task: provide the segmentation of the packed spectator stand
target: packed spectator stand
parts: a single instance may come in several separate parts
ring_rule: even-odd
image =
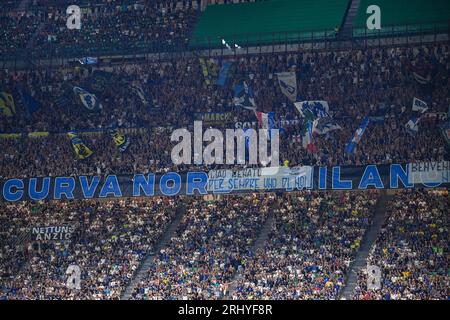
[[[364,300],[408,300],[439,299],[448,300],[450,295],[449,284],[449,266],[448,255],[449,245],[448,241],[449,223],[448,209],[450,204],[448,190],[443,191],[407,191],[398,193],[386,208],[386,219],[383,228],[371,250],[368,260],[368,265],[375,265],[381,267],[381,288],[377,290],[367,290],[367,272],[361,271],[359,275],[359,281],[354,293],[354,298]]]
[[[2,296],[8,299],[117,299],[131,279],[140,262],[160,238],[175,215],[178,204],[174,198],[153,198],[144,200],[93,201],[89,200],[67,202],[37,203],[22,203],[18,205],[2,205],[2,235],[1,268],[2,278],[0,291]],[[31,241],[17,242],[16,237],[27,232],[31,227],[38,226],[58,225],[63,223],[73,225],[75,229],[71,239],[59,242],[49,241]],[[66,271],[70,264],[77,264],[81,270],[81,290],[68,290]]]
[[[0,70],[0,91],[17,93],[19,87],[40,103],[39,109],[31,113],[21,104],[19,95],[14,94],[17,109],[13,115],[0,117],[0,175],[2,179],[31,177],[124,174],[211,169],[215,166],[176,166],[172,164],[170,135],[174,128],[192,128],[196,113],[232,112],[229,121],[206,125],[224,129],[257,122],[254,112],[237,107],[233,104],[233,86],[244,79],[254,88],[257,111],[274,112],[277,123],[283,123],[280,160],[291,165],[346,165],[383,164],[449,160],[449,149],[439,129],[449,110],[449,42],[401,47],[390,46],[355,49],[248,54],[235,51],[233,55],[212,58],[211,62],[219,67],[225,61],[233,62],[233,75],[224,87],[206,79],[197,55],[171,59],[102,63],[92,66],[80,64]],[[375,206],[380,196],[378,192],[323,192],[304,191],[290,194],[257,194],[208,198],[178,198],[160,197],[137,199],[0,203],[0,299],[119,299],[132,280],[139,266],[160,239],[173,219],[181,201],[186,204],[186,211],[168,246],[157,253],[151,267],[132,293],[132,299],[339,299],[351,265],[372,222]],[[32,0],[26,10],[1,10],[0,54],[5,57],[29,51],[33,57],[118,53],[128,50],[138,53],[188,49],[190,36],[200,14],[200,1],[79,1],[87,18],[82,32],[65,28],[67,0]],[[397,193],[386,208],[386,222],[367,261],[382,268],[382,289],[375,291],[366,290],[367,274],[360,272],[353,299],[449,299],[448,224],[449,191],[416,190]],[[281,92],[276,73],[294,70],[297,80],[298,100],[323,100],[329,103],[331,116],[342,128],[314,138],[315,152],[307,152],[299,141],[301,117],[291,101]],[[103,106],[101,113],[88,113],[72,95],[72,86],[84,86],[96,70],[106,71],[113,77],[99,96]],[[73,223],[76,230],[70,241],[35,244],[26,239],[31,226],[62,224]],[[95,154],[84,160],[77,159],[66,133],[76,130]],[[410,108],[415,97],[428,102],[428,111],[422,118],[414,135],[404,126],[416,113]],[[374,118],[353,154],[345,153],[345,146],[365,115]],[[106,132],[113,121],[132,141],[126,152],[119,152]],[[82,268],[82,290],[72,290],[66,287],[66,269],[73,262]],[[270,214],[275,218],[270,235],[262,248],[253,252],[255,242]],[[149,109],[130,88],[131,83],[145,83],[153,110]],[[427,85],[418,82],[414,73],[430,75]],[[19,1],[6,1],[0,8],[18,8]]]
[[[266,245],[247,260],[243,271],[237,282],[236,290],[232,295],[232,299],[283,299],[337,299],[344,284],[350,264],[355,257],[366,229],[370,225],[378,193],[299,193],[286,195],[281,199],[279,208],[274,210],[275,218],[275,223]]]

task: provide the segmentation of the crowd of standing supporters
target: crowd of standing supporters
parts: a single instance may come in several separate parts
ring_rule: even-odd
[[[350,192],[335,193],[313,192],[303,192],[285,195],[279,202],[279,206],[274,209],[274,223],[266,244],[256,252],[246,261],[245,266],[237,278],[235,289],[231,294],[233,299],[278,299],[282,300],[291,299],[337,299],[346,281],[350,264],[354,259],[367,228],[370,227],[378,194],[377,192],[362,193]]]
[[[381,273],[380,288],[374,290],[367,287],[368,279],[367,270],[360,271],[357,286],[354,291],[354,299],[369,300],[417,300],[439,299],[448,300],[450,296],[450,265],[448,253],[449,247],[449,214],[448,210],[450,203],[448,190],[428,191],[406,191],[397,193],[387,206],[385,222],[376,242],[371,249],[366,265],[379,266]],[[374,280],[372,284],[377,285],[378,281]]]
[[[149,112],[130,88],[119,81],[113,81],[100,96],[104,109],[100,114],[88,113],[74,98],[61,107],[55,103],[61,95],[74,96],[63,90],[67,83],[78,85],[91,74],[86,68],[42,70],[4,74],[1,85],[6,90],[21,82],[43,106],[30,116],[25,112],[18,112],[12,117],[1,117],[0,131],[7,132],[51,131],[51,137],[36,139],[27,138],[13,140],[1,139],[0,143],[6,152],[2,157],[2,176],[11,176],[7,170],[14,170],[28,176],[37,172],[44,174],[71,168],[66,173],[91,173],[102,167],[104,172],[128,173],[155,166],[160,170],[173,169],[170,153],[175,143],[169,140],[173,129],[186,127],[191,131],[196,112],[231,112],[232,116],[227,123],[207,125],[221,129],[234,128],[238,122],[257,122],[254,112],[233,106],[233,83],[246,78],[255,91],[257,109],[264,112],[275,111],[276,120],[297,120],[296,125],[286,125],[280,139],[281,161],[288,160],[291,165],[331,165],[410,162],[415,161],[441,161],[448,158],[448,149],[439,127],[446,120],[449,100],[449,73],[448,45],[437,45],[428,47],[406,48],[376,48],[363,51],[317,52],[244,56],[235,59],[235,72],[227,87],[206,84],[198,59],[182,59],[157,63],[121,65],[108,68],[118,77],[123,76],[148,84],[150,100],[159,112]],[[318,147],[316,152],[307,152],[296,138],[303,128],[300,116],[292,103],[281,93],[275,74],[294,67],[296,71],[299,100],[325,100],[329,102],[331,116],[343,128],[314,138],[313,142]],[[84,163],[73,160],[67,140],[56,135],[72,130],[104,129],[115,120],[123,130],[129,128],[144,128],[131,139],[137,141],[129,154],[119,154],[111,159],[115,147],[107,135],[85,138],[87,145],[91,145],[97,155]],[[345,153],[345,147],[365,115],[381,117],[381,121],[371,121],[354,153]],[[424,115],[412,110],[412,101],[416,97],[428,102],[428,110]],[[415,80],[414,73],[419,69],[430,75],[430,85],[425,88]],[[404,125],[414,116],[421,117],[416,134],[410,133]],[[156,138],[154,131],[160,132],[162,127],[168,129]]]
[[[67,22],[70,17],[67,13],[67,8],[75,3],[67,1],[39,1],[19,9],[19,2],[16,8],[3,8],[0,18],[0,25],[2,29],[0,36],[3,44],[0,49],[0,53],[11,55],[23,53],[28,48],[33,48],[33,57],[66,56],[72,56],[110,52],[123,52],[131,50],[161,51],[186,49],[189,41],[189,36],[199,13],[199,8],[197,0],[191,1],[104,1],[98,0],[88,3],[79,2],[75,4],[81,7],[80,28],[68,29]]]
[[[186,208],[186,212],[175,235],[171,239],[169,245],[158,253],[143,280],[138,284],[133,293],[133,299],[166,300],[189,299],[222,299],[227,295],[229,284],[237,269],[244,267],[253,244],[257,238],[260,230],[267,218],[268,213],[274,202],[274,197],[270,195],[244,195],[242,196],[228,196],[216,201],[209,202],[201,199],[196,199]]]
[[[79,201],[60,201],[36,203],[4,204],[1,211],[2,228],[1,230],[0,297],[6,299],[118,299],[145,255],[149,252],[160,238],[175,215],[179,203],[176,198],[164,198],[156,197],[149,199],[129,199],[110,201],[83,200]],[[59,226],[64,224],[72,225],[75,229],[70,240],[58,241],[33,241],[22,236],[30,233],[32,227]],[[81,290],[71,289],[67,286],[67,277],[66,272],[69,265],[78,265],[81,271]]]

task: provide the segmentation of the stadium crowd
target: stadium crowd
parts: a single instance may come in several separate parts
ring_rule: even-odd
[[[354,292],[354,299],[369,300],[422,300],[437,299],[448,300],[450,296],[449,241],[449,220],[448,210],[450,203],[448,189],[438,191],[406,191],[397,193],[387,207],[385,223],[373,247],[367,260],[368,265],[378,266],[381,270],[381,288],[376,290],[367,289],[367,270],[360,271],[357,286]]]
[[[213,84],[206,85],[198,59],[182,59],[157,63],[121,65],[108,68],[114,76],[101,95],[103,110],[100,114],[86,112],[66,84],[80,85],[90,77],[89,69],[72,68],[5,73],[0,85],[5,92],[19,83],[30,91],[42,107],[32,114],[18,112],[10,117],[2,116],[0,123],[0,132],[16,132],[51,131],[51,137],[35,139],[26,138],[14,141],[1,139],[2,148],[9,151],[2,155],[2,176],[11,176],[7,170],[15,170],[23,176],[41,173],[63,174],[66,167],[68,173],[96,173],[98,166],[117,173],[134,171],[159,163],[158,170],[171,169],[170,150],[176,144],[170,141],[170,129],[185,127],[192,129],[196,112],[231,112],[232,116],[227,123],[215,123],[209,125],[220,128],[234,128],[236,123],[257,122],[254,112],[233,106],[232,84],[241,79],[247,79],[254,89],[258,111],[274,111],[277,120],[298,120],[297,125],[284,126],[285,132],[281,137],[281,161],[288,160],[291,165],[307,164],[320,165],[381,163],[417,161],[439,161],[448,158],[448,151],[439,126],[447,116],[449,84],[448,75],[448,45],[430,47],[369,49],[365,51],[278,54],[255,56],[243,56],[235,60],[235,70],[232,81],[224,88]],[[307,152],[297,140],[302,128],[300,115],[291,102],[283,95],[275,78],[274,73],[285,71],[296,66],[299,100],[324,100],[329,102],[331,116],[342,128],[314,138],[317,152]],[[114,158],[109,157],[114,147],[107,135],[85,138],[85,143],[92,146],[96,156],[86,161],[89,165],[73,160],[68,140],[53,134],[76,130],[104,130],[113,121],[117,121],[121,128],[141,128],[131,138],[137,142],[128,155],[121,154]],[[378,119],[371,121],[354,154],[345,153],[345,148],[365,114]],[[129,84],[137,82],[148,84],[150,101],[156,111],[150,112],[134,93]],[[423,116],[411,108],[414,96],[428,101],[428,110]],[[431,78],[430,85],[420,85],[412,74],[419,69],[427,71]],[[404,126],[414,116],[420,117],[417,133],[413,134]],[[67,98],[62,106],[57,103],[61,97]],[[132,168],[130,162],[142,164]],[[126,82],[120,80],[120,76],[128,78]],[[33,163],[28,159],[42,159]]]
[[[233,86],[243,79],[253,88],[258,111],[275,112],[276,121],[295,120],[295,125],[287,125],[281,138],[281,161],[288,161],[290,165],[335,165],[449,160],[449,151],[439,129],[449,107],[449,44],[436,44],[424,46],[374,48],[336,51],[279,53],[225,57],[208,60],[219,69],[225,60],[232,60],[233,66],[225,87],[216,85],[214,76],[205,77],[198,57],[114,64],[38,67],[26,70],[0,70],[0,91],[13,93],[16,110],[11,116],[0,114],[0,178],[93,174],[124,174],[188,170],[190,166],[174,166],[170,157],[172,146],[170,135],[174,128],[191,128],[198,112],[232,112],[229,121],[209,124],[220,129],[237,127],[237,123],[257,122],[254,112],[233,106]],[[234,299],[337,299],[345,282],[350,262],[354,259],[365,231],[370,226],[377,192],[354,193],[301,192],[277,198],[273,195],[225,196],[213,201],[197,198],[187,199],[187,210],[168,246],[156,254],[150,269],[132,294],[133,299],[219,299],[228,296]],[[30,202],[0,203],[0,299],[118,299],[143,258],[150,252],[173,218],[181,198],[154,198],[142,200]],[[37,54],[76,52],[83,53],[114,49],[141,49],[157,40],[157,50],[186,46],[191,28],[197,17],[197,10],[192,1],[146,1],[132,6],[129,1],[94,1],[99,5],[83,11],[89,22],[82,31],[69,32],[66,27],[65,0],[34,0],[24,12],[4,10],[0,14],[0,55],[13,54],[33,45]],[[448,236],[448,192],[400,192],[389,204],[384,227],[367,261],[383,268],[382,289],[375,291],[366,290],[366,274],[360,273],[354,299],[449,299]],[[330,107],[330,115],[342,128],[314,138],[316,152],[307,152],[298,140],[303,127],[299,113],[280,89],[276,72],[296,71],[298,100],[326,100]],[[111,77],[97,94],[103,106],[102,112],[91,113],[74,97],[72,85],[86,88],[96,69],[109,72]],[[27,237],[30,226],[72,224],[77,228],[70,241],[29,243]],[[77,160],[66,134],[75,129],[94,154],[86,160]],[[114,121],[132,142],[126,152],[119,152],[105,130]],[[345,148],[364,116],[370,116],[372,120],[353,154],[346,153]],[[67,289],[65,272],[70,264],[78,264],[82,270],[82,290]],[[257,249],[257,238],[268,219],[273,219],[273,226],[265,244]],[[41,105],[36,111],[28,111],[19,92],[28,92]],[[427,102],[429,110],[421,115],[410,107],[415,96]],[[144,104],[132,87],[136,82],[148,90],[148,104]],[[417,133],[411,133],[404,125],[414,116],[421,116]],[[33,132],[48,133],[29,136]]]
[[[0,285],[0,298],[9,299],[117,299],[131,279],[141,260],[151,251],[174,217],[179,203],[176,198],[167,198],[156,197],[144,200],[129,199],[110,201],[81,200],[66,202],[62,201],[35,203],[23,202],[19,204],[2,204],[1,212],[2,228],[1,259],[0,268],[2,274]],[[76,230],[69,241],[31,241],[31,239],[19,241],[21,235],[29,233],[32,227],[62,225],[71,224]],[[66,284],[67,278],[66,271],[69,265],[78,265],[81,270],[81,290],[69,289]],[[18,252],[22,252],[22,259],[17,259]]]
[[[77,3],[81,9],[81,29],[68,29],[67,24],[69,16],[66,12],[68,6],[75,4],[68,1],[39,1],[22,9],[14,8],[5,11],[0,14],[0,25],[2,29],[1,39],[5,46],[1,46],[0,53],[5,54],[13,54],[19,52],[23,52],[25,48],[32,46],[34,57],[42,57],[60,55],[72,56],[91,53],[99,54],[106,50],[113,51],[134,49],[159,50],[169,50],[187,48],[189,33],[196,20],[199,6],[197,0],[191,1],[126,1],[98,1],[87,3]]]
[[[231,293],[232,298],[241,300],[256,299],[338,299],[346,280],[348,268],[355,257],[366,229],[370,226],[373,214],[373,210],[378,196],[378,192],[360,193],[351,192],[335,193],[303,192],[302,193],[286,194],[280,199],[278,208],[274,209],[274,224],[265,246],[261,248],[247,260],[244,267],[238,277],[235,286],[236,290]]]
[[[159,252],[143,280],[138,284],[133,293],[133,299],[171,300],[178,299],[223,299],[228,292],[228,287],[236,270],[243,267],[253,244],[257,238],[259,231],[267,218],[269,209],[274,202],[274,195],[245,195],[243,196],[228,196],[220,200],[209,202],[198,199],[189,205],[177,231],[167,247]]]

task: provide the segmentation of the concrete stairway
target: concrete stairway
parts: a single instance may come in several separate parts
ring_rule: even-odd
[[[186,210],[185,206],[181,204],[181,206],[177,208],[176,216],[167,229],[160,240],[155,246],[154,249],[145,256],[141,264],[134,274],[133,278],[128,285],[124,291],[121,296],[121,300],[129,300],[132,296],[132,294],[137,285],[145,276],[152,264],[156,255],[169,244],[169,242],[174,235]]]
[[[273,225],[275,220],[273,213],[272,211],[262,228],[258,237],[252,247],[252,252],[256,252],[258,250],[263,248],[268,238]]]
[[[353,20],[355,17],[358,11],[360,4],[360,0],[351,0],[351,3],[348,10],[342,27],[339,33],[338,38],[341,39],[348,39],[353,36],[352,35]]]
[[[359,250],[355,259],[350,266],[349,273],[347,276],[346,286],[344,288],[341,293],[341,298],[344,298],[348,300],[352,299],[352,294],[357,283],[358,277],[357,272],[367,267],[367,263],[366,261],[370,251],[377,238],[383,224],[385,217],[386,204],[392,197],[392,195],[388,195],[384,189],[380,197],[377,204],[376,204],[373,222],[362,239],[361,246]]]
[[[262,227],[258,236],[258,237],[253,244],[250,250],[251,252],[256,253],[259,249],[263,249],[266,242],[269,237],[270,232],[275,221],[275,217],[274,216],[273,211],[271,211],[266,221]],[[241,279],[242,276],[240,271],[236,271],[232,279],[228,288],[228,299],[232,299],[231,298],[237,286],[237,280]]]

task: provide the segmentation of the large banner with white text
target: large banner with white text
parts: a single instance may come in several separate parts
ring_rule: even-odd
[[[208,172],[189,172],[185,173],[169,172],[162,174],[148,174],[93,176],[49,177],[27,178],[14,178],[0,181],[1,200],[9,202],[28,200],[37,201],[45,200],[115,198],[128,197],[148,197],[158,195],[170,196],[183,195],[200,195],[217,193],[291,191],[308,189],[317,190],[349,190],[450,187],[450,161],[402,164],[353,166],[317,167],[307,166],[289,167],[275,167],[228,170],[212,170]]]

